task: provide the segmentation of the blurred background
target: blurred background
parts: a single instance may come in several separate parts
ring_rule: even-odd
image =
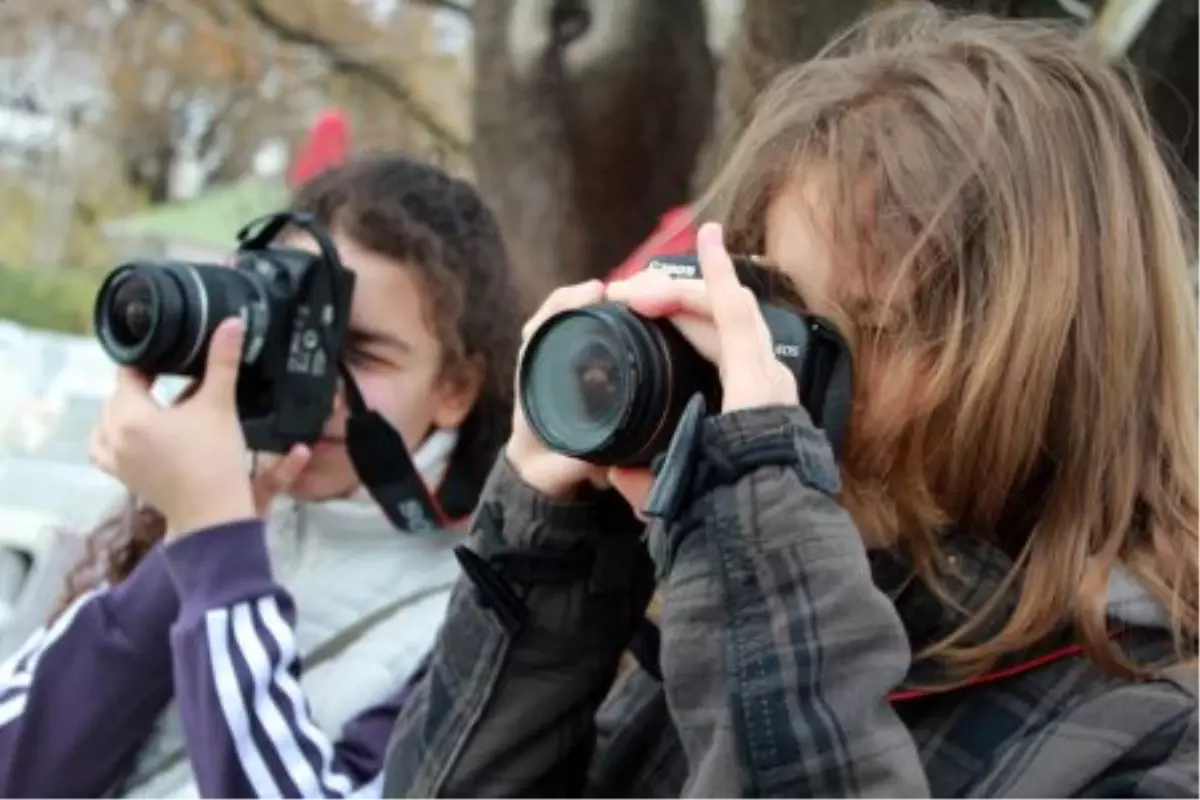
[[[113,379],[113,370],[89,336],[92,296],[103,274],[120,260],[140,256],[222,260],[242,222],[284,204],[290,185],[352,151],[391,149],[417,154],[478,183],[500,218],[531,308],[555,285],[604,275],[627,258],[669,212],[695,196],[744,122],[753,98],[782,67],[812,55],[838,31],[878,0],[194,0],[9,0],[0,6],[0,334],[0,657],[26,630],[12,621],[59,591],[62,571],[82,532],[120,488],[86,465],[86,437]],[[1197,0],[958,0],[952,5],[1011,16],[1060,18],[1114,57],[1131,57],[1189,198],[1196,190]],[[179,387],[167,381],[160,389],[167,398]]]

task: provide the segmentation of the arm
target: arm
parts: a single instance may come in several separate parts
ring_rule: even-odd
[[[650,545],[665,579],[662,664],[668,705],[685,750],[690,774],[684,794],[706,796],[927,796],[929,789],[913,740],[888,703],[887,693],[902,679],[911,661],[907,638],[893,605],[873,584],[862,538],[848,515],[834,499],[839,474],[827,444],[801,408],[774,406],[736,412],[705,420],[702,447],[709,477],[691,508],[665,530],[656,525]]]
[[[379,785],[371,783],[379,773],[390,727],[403,698],[398,696],[351,721],[336,744],[315,725],[299,682],[300,669],[294,634],[294,607],[286,591],[272,579],[261,521],[247,518],[190,534],[166,546],[166,557],[182,603],[179,619],[171,633],[175,681],[188,751],[203,797],[340,797],[376,793]]]
[[[484,560],[506,548],[543,555],[589,553],[587,573],[556,583],[520,584],[497,575],[521,595],[527,616],[521,624],[506,624],[469,580],[460,581],[432,656],[429,669],[398,719],[387,765],[385,796],[571,796],[580,793],[595,739],[593,718],[612,682],[619,659],[643,613],[651,588],[651,575],[638,538],[641,528],[622,500],[607,492],[575,501],[552,501],[522,482],[504,456],[495,467],[473,523],[470,548]]]
[[[100,796],[118,781],[172,695],[168,631],[179,606],[159,548],[155,548],[123,583],[114,588],[97,590],[81,597],[53,623],[37,631],[0,670],[0,797]]]

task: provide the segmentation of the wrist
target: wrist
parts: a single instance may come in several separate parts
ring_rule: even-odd
[[[530,448],[515,439],[510,439],[505,448],[504,456],[513,470],[524,484],[549,498],[557,500],[571,500],[575,495],[580,483],[572,464],[566,457],[547,451],[542,448]]]
[[[258,517],[250,486],[235,490],[228,490],[218,493],[199,495],[185,503],[180,503],[177,507],[165,512],[170,538],[181,538],[196,532],[234,522]]]
[[[498,461],[490,476],[472,527],[472,535],[478,535],[481,527],[492,526],[494,530],[483,538],[494,543],[499,535],[507,546],[520,550],[558,550],[594,546],[610,539],[639,534],[645,526],[634,515],[622,497],[614,491],[594,488],[586,481],[576,484],[568,497],[555,497],[525,480],[505,454]]]

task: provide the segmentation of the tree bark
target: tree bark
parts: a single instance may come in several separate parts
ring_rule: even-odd
[[[707,47],[704,11],[700,0],[573,0],[492,0],[474,5],[475,49],[474,128],[472,158],[480,188],[495,210],[519,272],[527,302],[533,306],[558,285],[605,275],[650,232],[665,209],[688,200],[692,173],[713,119],[714,66]]]
[[[474,128],[471,155],[481,189],[496,210],[531,304],[535,304],[556,286],[604,275],[646,237],[664,210],[689,199],[705,187],[748,119],[754,99],[784,67],[812,57],[836,34],[876,5],[876,0],[744,0],[740,23],[718,68],[707,48],[703,2],[696,0],[491,0],[474,4],[475,51]],[[1196,0],[1165,0],[1129,53],[1146,80],[1148,101],[1155,120],[1188,168],[1183,180],[1189,196],[1196,194]],[[1065,16],[1057,0],[941,0],[947,6],[1005,16]]]
[[[1187,201],[1193,204],[1192,215],[1194,219],[1198,172],[1197,157],[1198,102],[1197,87],[1198,6],[1196,0],[1163,0],[1130,50],[1129,57],[1139,71],[1150,112],[1171,151],[1178,160],[1180,188]]]
[[[740,24],[722,64],[719,78],[714,130],[694,179],[694,191],[702,191],[715,175],[729,149],[749,120],[755,99],[785,67],[815,56],[834,34],[849,26],[874,4],[869,0],[745,0]]]

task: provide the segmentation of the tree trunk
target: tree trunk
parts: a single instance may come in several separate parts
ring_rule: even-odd
[[[536,304],[556,286],[604,275],[645,238],[661,214],[704,188],[748,118],[754,98],[786,66],[814,56],[826,42],[881,0],[744,0],[739,27],[722,59],[718,86],[706,35],[702,0],[489,0],[474,3],[475,56],[473,161],[481,190],[496,210],[530,303]],[[1164,0],[1129,53],[1145,78],[1151,113],[1187,167],[1188,194],[1196,194],[1196,0]],[[1057,0],[941,0],[946,6],[1001,15],[1047,17],[1065,15]]]
[[[1130,50],[1129,57],[1140,71],[1149,109],[1167,144],[1179,160],[1181,188],[1186,199],[1194,204],[1197,188],[1197,144],[1198,112],[1197,81],[1198,9],[1196,0],[1163,0]]]
[[[605,275],[652,230],[663,210],[687,200],[698,153],[709,132],[713,115],[714,67],[707,46],[702,0],[490,0],[475,4],[475,114],[472,158],[480,189],[496,211],[522,281],[528,303],[537,304],[555,286]]]
[[[874,4],[869,0],[744,0],[742,18],[720,71],[714,131],[694,180],[694,188],[698,194],[711,181],[728,151],[749,119],[755,99],[785,67],[814,56],[827,43],[832,35],[850,25]]]

